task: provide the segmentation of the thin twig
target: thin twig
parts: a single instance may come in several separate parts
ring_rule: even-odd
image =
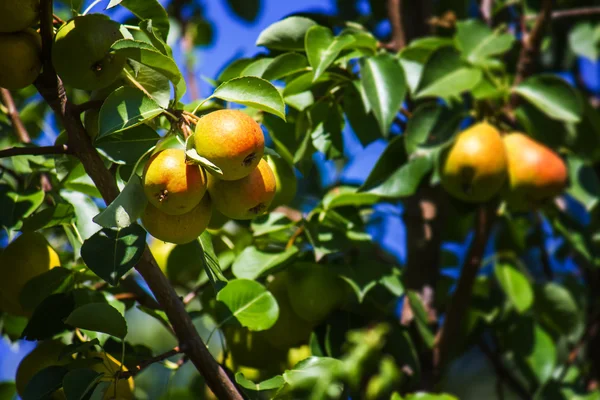
[[[60,17],[55,14],[53,14],[53,24],[63,24],[66,22],[60,18]]]
[[[14,100],[9,90],[4,88],[0,88],[0,92],[2,100],[5,105],[7,109],[9,118],[10,118],[16,135],[21,143],[30,143],[31,141],[30,136],[25,127],[20,117],[18,110],[15,105]]]
[[[16,156],[29,155],[49,155],[68,154],[70,149],[65,145],[57,145],[55,146],[33,147],[14,147],[4,150],[0,150],[0,158],[12,157]]]
[[[179,347],[175,347],[175,348],[164,353],[144,361],[139,364],[135,367],[127,371],[120,371],[118,379],[128,379],[136,375],[146,368],[155,363],[161,362],[175,355],[182,353]]]
[[[505,382],[512,390],[515,393],[524,400],[530,399],[531,395],[511,373],[505,366],[499,356],[482,340],[478,345],[481,350],[491,363],[495,371],[496,375],[500,378],[501,382]]]
[[[579,8],[564,10],[559,10],[552,12],[551,17],[553,19],[559,19],[573,17],[582,17],[598,15],[600,14],[600,7],[585,7],[583,8]],[[530,15],[525,18],[528,20],[533,20],[537,18],[537,15]]]
[[[493,26],[493,8],[494,0],[482,0],[480,8],[481,13],[483,18],[489,26]]]
[[[38,90],[57,115],[68,135],[68,145],[79,159],[90,177],[95,183],[107,205],[114,201],[120,192],[117,185],[91,141],[73,104],[68,101],[64,87],[55,72],[51,60],[53,38],[52,13],[54,0],[41,0],[40,6],[43,64],[43,72],[35,83]],[[178,339],[180,348],[184,350],[218,399],[242,399],[240,392],[225,371],[212,356],[203,342],[183,304],[173,288],[158,266],[147,245],[141,259],[136,266],[168,318]]]
[[[482,205],[477,211],[475,225],[475,235],[471,244],[457,284],[456,289],[451,300],[446,314],[445,321],[438,335],[436,346],[434,353],[434,364],[439,372],[445,367],[450,360],[453,352],[456,350],[455,346],[460,335],[460,331],[464,317],[468,310],[473,288],[474,282],[480,267],[485,248],[495,219],[497,203],[493,202],[492,204]]]
[[[294,244],[296,239],[304,232],[305,228],[305,226],[303,225],[299,227],[298,227],[294,233],[290,238],[287,243],[285,249],[287,250],[291,248]]]
[[[392,36],[389,42],[381,44],[381,47],[397,52],[406,46],[406,39],[402,17],[402,12],[403,0],[388,0],[387,6],[388,8],[388,15],[392,28]]]

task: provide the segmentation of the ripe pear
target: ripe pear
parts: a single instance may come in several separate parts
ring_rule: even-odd
[[[52,51],[52,62],[58,74],[66,85],[85,90],[98,90],[111,84],[119,77],[125,65],[126,59],[123,55],[119,55],[110,51],[111,46],[118,40],[123,38],[120,28],[120,24],[101,14],[90,14],[83,16],[76,17],[60,28],[56,35]]]
[[[209,196],[205,196],[196,207],[187,213],[179,215],[170,215],[163,212],[151,204],[148,203],[141,217],[144,228],[154,237],[160,240],[177,244],[183,244],[188,243],[196,239],[206,228],[211,217],[212,207]]]
[[[441,184],[449,194],[461,200],[472,203],[486,202],[499,192],[507,177],[507,159],[502,139],[497,129],[486,123],[479,123],[459,134],[453,145],[442,154],[440,168]]]
[[[2,0],[0,3],[0,33],[6,33],[22,31],[36,23],[39,18],[40,0]],[[2,53],[4,57],[6,53]]]
[[[70,357],[58,358],[66,345],[58,340],[49,340],[41,342],[28,354],[22,359],[17,368],[15,380],[17,392],[22,396],[28,383],[38,372],[47,367],[55,365],[65,365],[71,361]],[[52,395],[52,399],[64,399],[66,398],[61,389]]]
[[[0,309],[12,315],[21,316],[28,316],[31,314],[23,309],[19,302],[19,295],[26,283],[31,279],[53,268],[61,265],[58,255],[48,243],[42,234],[35,232],[26,232],[9,244],[0,255],[0,289]]]
[[[207,181],[206,174],[203,168],[196,165],[188,165],[185,161],[185,151],[181,149],[165,149],[153,155],[147,163],[144,170],[143,177],[144,191],[149,202],[156,208],[169,215],[180,215],[189,212],[201,201],[207,190]]]
[[[289,273],[288,282],[288,294],[291,306],[298,316],[312,324],[316,325],[323,321],[330,313],[341,306],[345,298],[345,289],[343,281],[325,265],[303,262],[294,264],[288,269]]]
[[[152,237],[148,244],[150,250],[156,261],[158,265],[165,275],[167,274],[167,269],[168,259],[169,255],[173,249],[176,245],[172,243],[166,242]]]
[[[288,274],[286,270],[275,275],[274,280],[267,285],[267,289],[271,292],[277,301],[279,308],[279,316],[275,324],[269,329],[263,332],[265,337],[275,348],[285,350],[308,341],[313,325],[298,316],[295,312],[290,302],[288,295]]]
[[[42,66],[41,57],[41,41],[39,35],[34,31],[30,29],[24,31],[13,33],[0,33],[0,75],[0,87],[12,90],[21,89],[31,85],[39,75]]]
[[[196,125],[194,137],[195,148],[198,154],[207,159],[221,169],[223,175],[218,178],[224,180],[238,180],[247,176],[256,168],[264,153],[264,136],[259,124],[246,114],[240,111],[227,109],[215,111],[202,117]]]
[[[508,188],[505,195],[508,206],[515,211],[526,211],[537,207],[545,201],[554,197],[561,193],[567,185],[568,173],[565,162],[552,150],[521,133],[512,133],[504,137],[504,142],[508,159]]]
[[[276,187],[275,177],[267,162],[261,159],[256,168],[247,176],[241,179],[234,181],[220,180],[209,174],[208,183],[208,189],[214,205],[217,210],[227,217],[240,220],[251,219],[264,213],[268,210],[271,203],[275,195]]]
[[[292,202],[296,194],[297,188],[297,179],[293,167],[285,160],[283,158],[270,155],[266,155],[266,159],[274,174],[276,183],[276,191],[275,196],[271,204],[271,210],[281,205],[287,205]]]

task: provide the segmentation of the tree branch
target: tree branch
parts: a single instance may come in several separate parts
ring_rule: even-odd
[[[41,20],[42,50],[44,65],[43,72],[36,82],[36,87],[57,115],[68,134],[68,145],[80,160],[86,171],[98,188],[107,205],[115,199],[119,192],[116,183],[97,152],[82,124],[76,107],[68,101],[62,82],[56,75],[51,60],[51,49],[53,38],[52,16],[53,0],[41,0]],[[202,375],[213,392],[219,399],[242,399],[241,395],[222,367],[216,362],[199,336],[182,302],[156,263],[147,245],[142,258],[136,267],[149,286],[154,295],[167,315],[179,342],[180,346]]]
[[[493,8],[494,0],[482,0],[480,8],[481,13],[483,18],[489,26],[492,26],[493,22]]]
[[[128,379],[136,375],[146,368],[155,363],[163,361],[175,355],[182,353],[179,347],[175,347],[175,348],[164,353],[144,361],[139,364],[133,369],[127,371],[123,371],[116,373],[119,375],[119,379]]]
[[[558,10],[551,13],[551,17],[554,21],[554,19],[559,19],[573,17],[581,17],[599,15],[600,13],[600,7],[582,7],[584,8],[579,8],[564,10]],[[536,19],[539,15],[531,15],[526,17],[527,20],[532,20]]]
[[[15,132],[20,142],[25,143],[31,142],[30,136],[27,131],[21,119],[18,111],[15,105],[14,100],[9,90],[4,88],[0,88],[0,93],[2,100],[5,105],[7,109],[9,118],[10,118]]]
[[[534,27],[528,35],[524,35],[522,46],[517,66],[517,70],[514,84],[515,86],[519,84],[533,73],[538,57],[545,27],[549,23],[552,11],[552,0],[542,0],[542,7],[540,12],[537,16],[535,22]],[[522,17],[522,26],[525,26],[526,17]]]
[[[388,0],[387,6],[388,10],[388,15],[392,28],[392,37],[390,41],[381,45],[383,47],[389,50],[397,52],[406,46],[406,40],[401,10],[403,6],[403,0]]]
[[[4,158],[9,157],[25,155],[46,155],[67,154],[70,152],[67,146],[63,145],[55,145],[57,146],[34,147],[15,147],[3,150],[0,150],[0,158]]]
[[[459,278],[457,286],[450,303],[445,317],[445,321],[438,335],[436,346],[434,350],[434,365],[439,372],[445,367],[450,360],[457,344],[464,316],[468,309],[472,294],[472,290],[482,259],[495,217],[497,207],[497,203],[494,202],[486,205],[481,205],[477,211],[475,225],[475,235],[469,250]]]

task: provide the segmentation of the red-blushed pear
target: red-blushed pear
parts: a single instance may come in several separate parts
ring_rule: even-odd
[[[201,200],[206,193],[207,185],[206,173],[203,168],[196,165],[187,165],[185,159],[185,151],[181,149],[167,149],[154,154],[147,163],[144,170],[143,179],[144,191],[149,202],[156,208],[169,215],[180,215],[191,211]]]
[[[207,159],[221,169],[222,173],[218,178],[222,180],[238,180],[247,176],[256,168],[264,153],[264,136],[259,124],[246,114],[237,110],[218,110],[203,116],[197,123],[194,136],[195,149],[199,155]]]
[[[39,75],[42,66],[41,57],[41,40],[38,34],[34,30],[28,29],[24,31],[12,33],[0,33],[0,75],[0,87],[12,90],[21,89],[31,85]]]
[[[227,217],[239,220],[251,219],[264,213],[268,210],[271,203],[275,195],[276,187],[275,177],[267,162],[261,159],[256,168],[247,176],[241,179],[234,181],[220,180],[209,174],[208,183],[208,190],[213,202],[215,209]]]
[[[0,3],[0,33],[6,33],[22,31],[32,26],[39,20],[40,0],[2,0]]]
[[[508,187],[505,194],[507,205],[512,211],[525,211],[533,209],[541,205],[546,201],[558,195],[565,189],[568,179],[568,172],[565,162],[551,149],[521,133],[510,133],[503,138],[508,158]]]
[[[76,17],[60,28],[56,35],[54,44],[52,48],[52,62],[58,74],[66,85],[85,90],[97,90],[110,85],[119,77],[126,63],[126,57],[111,51],[111,46],[118,40],[123,39],[119,23],[111,20],[103,14],[90,14]]]
[[[450,195],[464,201],[472,203],[479,203],[488,201],[500,191],[507,177],[507,159],[502,138],[496,128],[486,123],[479,123],[460,133],[454,143],[442,153],[440,160],[440,177],[442,186]]]
[[[146,230],[155,238],[167,242],[178,244],[183,244],[191,242],[201,235],[206,228],[211,217],[212,209],[210,198],[206,195],[196,207],[187,213],[179,215],[170,215],[163,212],[158,209],[151,204],[148,203],[141,217],[142,223]]]

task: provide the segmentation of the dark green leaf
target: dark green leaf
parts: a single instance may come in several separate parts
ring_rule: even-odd
[[[34,310],[45,298],[54,293],[63,292],[73,284],[74,277],[71,271],[65,268],[60,267],[56,267],[46,272],[36,276],[28,281],[20,292],[19,300],[24,310]]]
[[[538,75],[529,78],[517,86],[514,91],[537,107],[549,117],[554,119],[572,122],[579,122],[583,114],[583,105],[581,97],[576,89],[571,86],[564,80],[554,75]]]
[[[319,25],[314,25],[307,30],[305,38],[305,47],[308,60],[313,70],[313,82],[317,80],[322,74],[333,62],[342,50],[354,42],[354,38],[349,35],[342,35],[334,37],[330,29]]]
[[[22,223],[22,219],[31,215],[42,203],[44,199],[44,191],[30,191],[19,193],[12,190],[8,185],[0,184],[0,227],[4,227],[8,229],[19,229]]]
[[[244,279],[237,279],[228,282],[226,286],[217,294],[217,300],[223,302],[241,325],[253,331],[260,331],[268,329],[274,325],[277,320],[279,313],[279,307],[273,295],[262,285],[256,281]]]
[[[304,55],[298,53],[288,52],[290,53],[285,53],[278,56],[271,62],[262,74],[262,78],[268,80],[277,80],[301,71],[308,69],[308,61]]]
[[[333,209],[338,207],[351,206],[359,207],[373,205],[379,200],[379,196],[369,193],[357,192],[357,188],[351,187],[337,187],[325,195],[322,202],[323,208],[326,210]]]
[[[567,158],[569,177],[569,183],[568,193],[586,208],[589,213],[597,207],[600,196],[600,180],[592,166],[585,165],[581,159],[572,156]]]
[[[30,216],[23,221],[22,231],[34,231],[52,227],[64,224],[69,224],[73,221],[75,214],[73,206],[69,204],[60,203],[55,206],[47,208]]]
[[[101,109],[99,119],[99,130],[98,139],[102,138],[123,130],[134,127],[152,119],[161,114],[164,110],[155,102],[138,89],[129,87],[121,87],[113,92],[104,102]]]
[[[261,6],[261,0],[227,0],[227,2],[236,14],[245,21],[250,22],[255,21],[259,13]]]
[[[120,4],[128,9],[137,17],[141,20],[152,20],[154,26],[160,33],[163,40],[166,40],[168,35],[170,26],[167,12],[161,5],[158,0],[121,0]]]
[[[420,149],[426,149],[437,148],[446,144],[454,135],[458,129],[463,115],[461,111],[445,107],[436,103],[425,103],[418,107],[410,118],[404,135],[407,153],[412,153]]]
[[[255,279],[268,273],[274,272],[292,259],[299,251],[298,247],[293,246],[282,252],[266,252],[259,250],[253,246],[245,248],[238,256],[235,260],[232,266],[232,270],[235,276],[239,278],[251,279]]]
[[[199,242],[202,248],[203,254],[202,259],[205,271],[211,281],[216,292],[220,291],[227,283],[228,279],[224,275],[219,264],[219,260],[214,250],[212,240],[212,235],[206,231],[200,235]]]
[[[79,328],[95,332],[101,332],[123,339],[127,334],[127,324],[124,318],[119,311],[107,303],[90,303],[77,308],[69,315],[65,321],[66,324]]]
[[[38,400],[47,398],[62,386],[63,377],[67,374],[68,370],[66,367],[56,365],[47,367],[36,373],[27,384],[22,394],[22,400]]]
[[[371,187],[363,185],[360,191],[367,191],[378,196],[388,198],[400,198],[409,196],[415,193],[420,184],[423,177],[429,173],[433,167],[433,163],[431,157],[425,156],[421,156],[412,159],[402,166],[398,168],[386,179],[378,185]]]
[[[63,377],[63,386],[65,395],[68,400],[79,400],[85,398],[85,395],[91,391],[104,375],[104,372],[98,372],[94,370],[85,368],[81,368],[79,369],[71,370]]]
[[[240,77],[225,82],[218,87],[209,98],[219,98],[231,102],[242,104],[272,113],[285,120],[285,105],[282,97],[278,90],[268,81],[257,77]]]
[[[112,285],[116,285],[122,276],[135,266],[140,259],[145,247],[145,243],[146,231],[140,226],[135,223],[126,228],[118,230],[114,230],[105,228],[95,234],[84,242],[81,251],[81,255],[87,266],[100,277]]]
[[[133,128],[127,130],[112,134],[95,142],[96,147],[108,158],[113,162],[119,164],[125,164],[134,165],[142,155],[155,145],[160,138],[157,132],[144,123]]]
[[[94,222],[105,228],[116,228],[114,229],[126,228],[133,224],[141,215],[146,207],[147,201],[140,177],[134,174],[124,188],[113,202],[99,214],[93,218]]]
[[[63,321],[71,312],[75,307],[75,302],[72,291],[68,293],[63,293],[53,294],[45,298],[35,309],[32,316],[26,326],[21,335],[22,338],[28,340],[43,340],[51,338],[55,335],[62,332],[68,328]]]
[[[582,314],[577,303],[570,292],[564,287],[558,284],[550,282],[539,287],[536,291],[535,305],[536,315],[540,316],[542,321],[553,329],[562,334],[569,335],[578,332],[582,327]]]

